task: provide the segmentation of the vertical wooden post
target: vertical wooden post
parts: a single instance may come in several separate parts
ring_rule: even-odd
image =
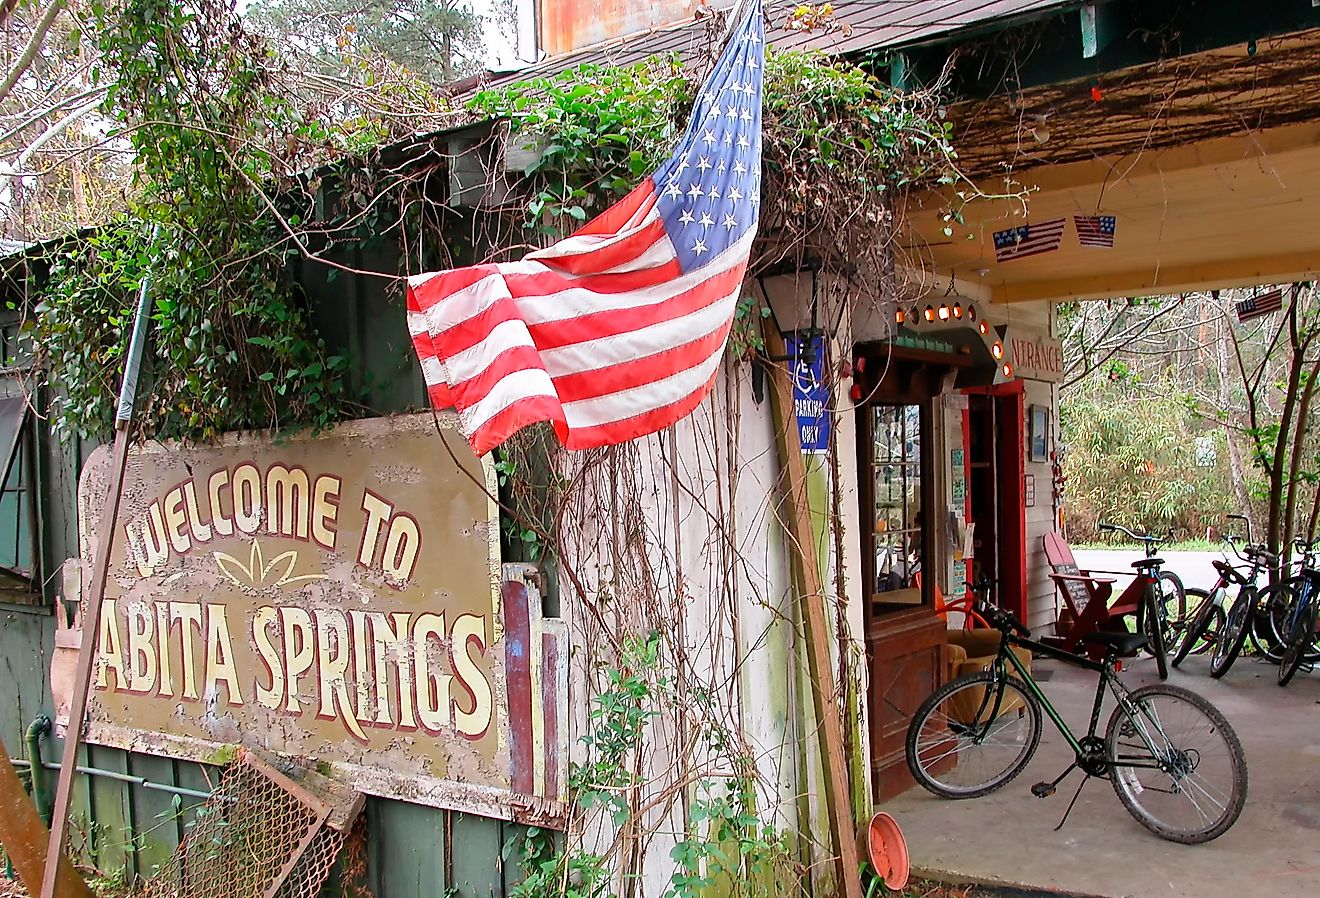
[[[42,849],[47,833],[36,808],[29,799],[3,745],[0,741],[0,846],[5,849],[21,881],[31,894],[39,889],[43,879],[46,861]],[[58,881],[61,895],[67,898],[93,898],[91,891],[77,874],[69,860],[61,853],[59,857]]]
[[[92,671],[97,650],[101,611],[121,497],[140,369],[145,350],[150,305],[149,298],[150,273],[142,281],[116,417],[112,467],[109,491],[96,524],[100,529],[87,604],[81,619],[82,640],[54,806],[47,855],[47,859],[61,856],[67,835],[68,815],[77,764],[77,757],[86,715]],[[57,865],[47,863],[40,891],[40,898],[55,898]],[[152,234],[153,244],[160,233],[158,227]],[[73,893],[62,891],[61,898],[71,898]]]
[[[822,579],[810,517],[805,468],[797,425],[789,371],[780,364],[768,366],[772,386],[771,405],[784,489],[789,501],[783,519],[794,547],[790,554],[796,591],[802,604],[810,676],[813,686],[814,706],[824,740],[821,765],[827,793],[825,797],[835,843],[839,887],[846,898],[862,898],[856,839],[856,823],[852,817],[847,775],[849,767],[843,751],[842,725],[837,703]],[[764,328],[766,352],[772,357],[781,358],[787,354],[784,340],[772,318],[765,320]]]

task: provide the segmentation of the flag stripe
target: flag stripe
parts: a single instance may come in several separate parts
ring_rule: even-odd
[[[707,307],[721,296],[738,287],[743,280],[744,264],[738,264],[701,283],[649,304],[628,309],[626,316],[617,310],[605,310],[583,315],[573,318],[529,326],[536,344],[547,350],[579,344],[588,340],[615,337],[676,320]]]
[[[528,423],[550,421],[563,445],[577,449],[620,442],[669,426],[702,402],[718,372],[742,286],[759,217],[761,173],[761,94],[764,48],[763,17],[758,0],[753,1],[696,97],[689,123],[671,157],[656,172],[574,234],[521,260],[417,276],[409,280],[408,325],[432,402],[452,399],[474,451],[482,454]]]
[[[723,352],[715,352],[691,368],[676,372],[662,379],[615,393],[564,404],[563,408],[570,428],[609,424],[628,419],[669,406],[708,383],[718,367]]]
[[[541,368],[524,368],[510,371],[501,376],[486,394],[474,402],[468,402],[462,395],[463,385],[450,386],[458,403],[460,414],[469,430],[475,432],[498,414],[519,402],[536,397],[547,397],[559,404],[553,385],[547,373]]]
[[[550,349],[530,345],[527,341],[530,336],[521,320],[513,317],[494,327],[488,337],[468,350],[449,359],[444,368],[445,375],[462,384],[453,391],[462,401],[470,404],[480,401],[499,381],[501,371],[516,367],[543,366],[564,401],[572,398],[563,394],[559,378],[565,374],[594,375],[597,370],[622,365],[637,366],[641,359],[656,360],[655,346],[679,346],[692,339],[712,334],[728,334],[726,325],[732,314],[731,306],[741,285],[742,265],[734,271],[733,293],[719,297],[686,315],[572,345]],[[654,369],[641,368],[627,386],[654,381]],[[666,361],[675,362],[685,358],[682,353],[664,357]],[[579,385],[578,395],[599,396],[600,391],[585,393]],[[702,291],[709,298],[709,289],[703,286]]]
[[[668,405],[639,414],[626,422],[639,433],[653,433],[690,414],[705,398],[714,382],[717,369],[700,388]],[[565,443],[566,448],[576,450],[594,448],[618,442],[617,433],[624,420],[602,425],[582,425],[572,428]]]
[[[651,382],[653,367],[668,370],[690,368],[714,353],[722,350],[728,335],[728,321],[721,328],[688,343],[664,349],[657,353],[635,360],[646,364],[638,364],[631,360],[590,371],[570,373],[555,379],[555,386],[562,400],[570,402],[616,392]]]

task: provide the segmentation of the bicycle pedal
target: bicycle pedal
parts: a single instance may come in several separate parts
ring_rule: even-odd
[[[1047,782],[1038,782],[1031,787],[1031,791],[1034,796],[1038,798],[1046,798],[1054,795],[1057,790],[1055,784]]]

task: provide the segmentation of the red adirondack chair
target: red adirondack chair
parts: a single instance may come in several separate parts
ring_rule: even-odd
[[[1085,635],[1100,629],[1123,628],[1117,621],[1127,615],[1136,613],[1138,609],[1137,601],[1123,601],[1110,605],[1114,577],[1101,577],[1079,569],[1069,546],[1059,533],[1048,533],[1043,536],[1043,545],[1047,559],[1052,569],[1051,575],[1067,610],[1071,616],[1071,625],[1057,637],[1049,640],[1067,651],[1074,652],[1078,650]]]

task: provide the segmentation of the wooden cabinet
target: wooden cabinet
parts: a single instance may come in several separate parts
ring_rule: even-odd
[[[905,743],[908,726],[918,706],[944,682],[947,669],[947,645],[946,624],[928,608],[915,608],[873,616],[868,626],[866,642],[869,687],[870,731],[870,761],[876,802],[884,801],[904,791],[914,784],[905,761]]]

